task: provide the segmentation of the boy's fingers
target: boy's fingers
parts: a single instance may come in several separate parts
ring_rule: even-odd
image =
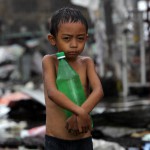
[[[78,135],[79,134],[79,130],[74,130],[74,135]]]
[[[68,130],[69,126],[69,123],[67,121],[66,124],[65,128]]]
[[[73,133],[73,130],[71,129],[68,130],[69,133]]]
[[[82,127],[82,133],[86,133],[86,127]]]
[[[80,134],[79,130],[70,130],[70,133],[68,130],[69,133],[75,136],[79,135]]]
[[[79,132],[82,132],[82,127],[80,125],[78,126]]]
[[[78,128],[79,132],[82,132],[82,126],[81,125],[83,124],[78,123]]]
[[[83,127],[82,129],[82,133],[87,133],[89,131],[89,127]]]

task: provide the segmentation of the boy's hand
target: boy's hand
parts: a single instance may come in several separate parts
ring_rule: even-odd
[[[73,115],[67,119],[66,124],[66,128],[68,131],[70,133],[74,135],[76,135],[80,134],[79,131],[77,121],[77,116],[75,115]]]
[[[90,130],[91,132],[92,128],[92,127],[91,123],[92,125],[90,116],[82,107],[81,109],[78,116],[77,115],[77,120],[78,128],[80,133],[86,133]]]

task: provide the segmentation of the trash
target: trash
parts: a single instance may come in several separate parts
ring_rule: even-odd
[[[19,137],[20,135],[20,131],[24,129],[24,127],[25,129],[27,125],[25,121],[21,121],[17,123],[17,122],[6,119],[8,120],[5,119],[2,119],[1,121],[0,119],[0,131],[1,139],[11,138],[15,137]]]
[[[130,147],[126,150],[141,150],[139,148],[135,147]]]
[[[123,127],[115,126],[117,127],[113,126],[114,127],[110,126],[100,126],[94,129],[101,131],[105,136],[113,137],[111,138],[117,138],[132,134],[132,133],[143,132],[146,130],[143,128],[135,128]]]
[[[93,138],[93,149],[96,150],[125,150],[125,148],[124,148],[118,144],[113,142],[110,142],[102,140],[94,140]]]
[[[35,150],[44,150],[45,144],[45,138],[43,137],[38,137],[40,136],[36,137],[26,137],[22,139],[22,146],[23,144],[26,149],[27,147],[27,150],[32,150],[30,149]]]
[[[8,138],[2,141],[0,139],[0,146],[2,149],[3,150],[7,149],[8,150],[9,150],[10,147],[10,150],[17,150],[18,148],[22,143],[21,139],[12,137],[13,138]]]
[[[25,49],[21,46],[17,44],[12,44],[14,45],[6,46],[0,46],[0,64],[4,63],[8,63],[9,62],[10,63],[18,60],[21,55],[23,54],[24,50]]]
[[[11,108],[10,112],[8,114],[8,119],[10,119],[16,121],[16,122],[21,121],[26,121],[27,123],[27,128],[30,129],[28,128],[33,128],[33,127],[45,124],[45,106],[41,105],[39,102],[32,99],[28,100],[24,100],[16,101],[15,102],[11,104],[10,108]]]
[[[32,98],[26,94],[25,94],[22,92],[14,92],[12,93],[8,93],[4,94],[1,98],[0,96],[0,103],[1,105],[5,105],[8,106],[11,102],[23,100],[28,100]]]
[[[150,141],[150,134],[147,134],[142,137],[142,141]]]
[[[131,135],[131,137],[136,138],[141,138],[146,135],[149,134],[150,134],[150,131],[144,130],[145,131],[137,132],[133,132]]]
[[[4,105],[0,105],[0,118],[2,118],[6,116],[10,110],[10,108]]]
[[[45,108],[45,101],[44,96],[44,92],[38,89],[34,89],[32,90],[29,88],[30,89],[26,88],[20,88],[19,90],[23,93],[24,93],[29,96],[34,100],[38,102],[44,106]]]
[[[45,135],[46,127],[44,124],[43,126],[35,127],[28,130],[22,130],[20,134],[21,138],[27,137],[40,136],[44,137]]]
[[[15,69],[15,65],[13,64],[6,64],[0,67],[0,79],[3,80],[8,80],[9,79],[11,74],[12,74]]]
[[[143,145],[143,150],[150,150],[150,143],[145,143],[144,147]]]
[[[31,48],[33,48],[39,45],[39,40],[37,39],[33,39],[26,41],[26,45]]]

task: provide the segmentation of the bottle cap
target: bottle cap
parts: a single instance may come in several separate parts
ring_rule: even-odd
[[[57,59],[60,59],[65,58],[65,53],[63,52],[58,52],[57,54],[56,52]]]

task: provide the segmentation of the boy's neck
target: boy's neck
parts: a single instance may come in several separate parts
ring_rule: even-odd
[[[72,63],[76,62],[78,57],[74,58],[66,58],[67,62]]]

